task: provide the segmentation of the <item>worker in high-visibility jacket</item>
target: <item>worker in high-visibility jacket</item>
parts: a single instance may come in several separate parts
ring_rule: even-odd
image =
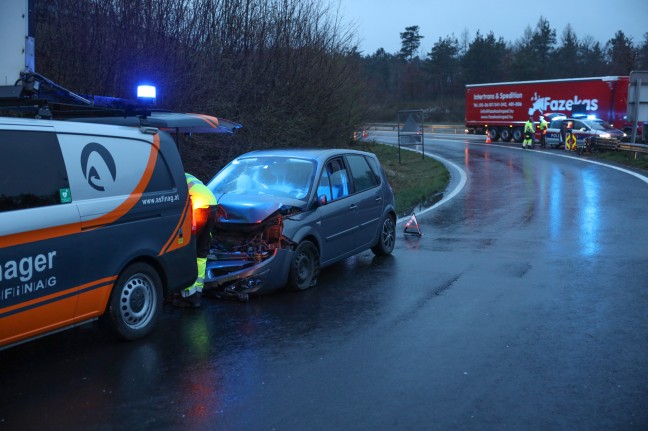
[[[546,136],[548,125],[544,118],[544,116],[540,116],[540,121],[538,127],[538,128],[540,132],[540,144],[541,148],[545,148],[546,146]]]
[[[535,127],[532,116],[530,116],[528,121],[525,124],[523,132],[524,133],[524,137],[522,145],[523,148],[533,148],[533,142],[535,131]]]
[[[189,191],[192,201],[193,217],[196,228],[197,263],[198,275],[196,280],[192,286],[186,288],[180,292],[180,296],[174,299],[173,305],[183,308],[199,308],[204,282],[207,258],[209,251],[211,236],[211,232],[216,215],[217,207],[217,199],[208,187],[204,185],[201,181],[191,174],[185,174]]]

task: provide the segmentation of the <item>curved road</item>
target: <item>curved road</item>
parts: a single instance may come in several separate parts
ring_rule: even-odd
[[[401,219],[396,250],[391,258],[375,258],[369,251],[323,270],[318,287],[299,294],[284,292],[253,299],[250,303],[207,301],[199,311],[167,309],[157,333],[137,343],[116,343],[92,324],[0,352],[0,429],[40,429],[371,430],[648,430],[648,178],[636,173],[588,162],[558,150],[528,151],[509,145],[484,145],[476,137],[426,135],[426,150],[451,167],[452,180],[443,202],[416,214],[423,236],[405,236]],[[393,142],[394,134],[373,135],[379,141]]]

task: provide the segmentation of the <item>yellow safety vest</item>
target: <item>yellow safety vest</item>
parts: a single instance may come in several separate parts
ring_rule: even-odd
[[[217,199],[208,187],[204,185],[201,181],[192,175],[186,173],[187,184],[189,189],[189,193],[192,199],[193,209],[202,208],[206,208],[217,205]]]

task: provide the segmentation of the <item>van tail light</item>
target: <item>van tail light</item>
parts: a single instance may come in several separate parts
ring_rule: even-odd
[[[195,208],[193,211],[193,222],[196,228],[196,230],[200,230],[206,223],[210,213],[210,207],[204,207],[202,208]]]
[[[192,209],[190,212],[189,217],[191,217],[191,231],[194,236],[197,232],[197,228],[194,214],[193,207],[193,200],[191,196],[189,196],[190,204],[190,208]]]

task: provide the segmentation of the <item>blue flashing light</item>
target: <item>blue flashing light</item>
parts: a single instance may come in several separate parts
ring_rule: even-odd
[[[587,119],[590,120],[594,120],[598,118],[594,115],[590,114],[588,116],[587,114]]]
[[[156,87],[151,85],[139,85],[137,88],[137,96],[138,98],[149,99],[155,99],[156,97]]]

